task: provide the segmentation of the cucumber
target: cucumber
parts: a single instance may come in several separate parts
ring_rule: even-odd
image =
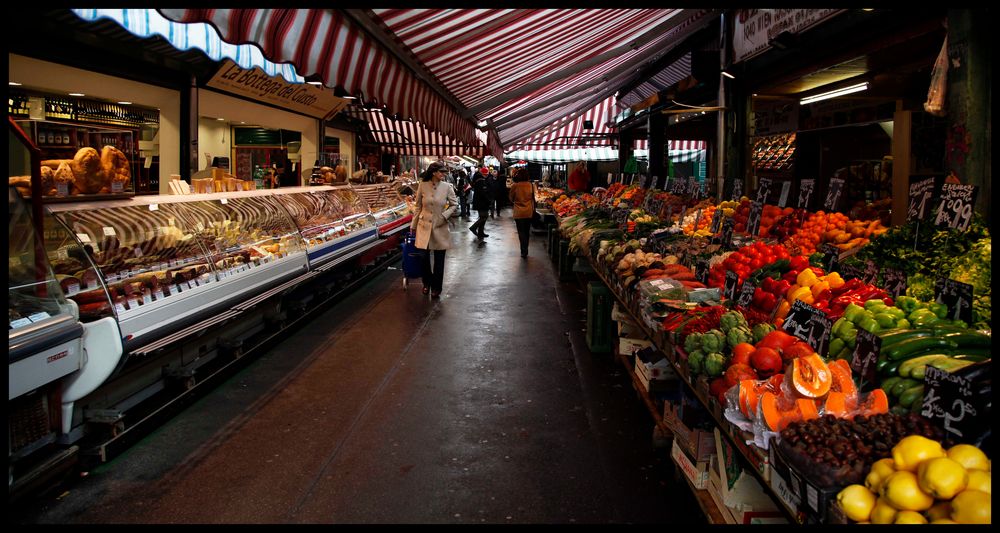
[[[920,384],[906,390],[900,395],[899,402],[903,407],[911,407],[915,401],[923,398],[924,390],[924,385]]]
[[[890,360],[889,362],[883,369],[882,375],[894,376],[898,376],[899,368],[902,363],[905,362],[905,359],[901,359],[899,360]]]
[[[884,368],[890,361],[887,357],[880,354],[877,359],[876,368],[876,372],[880,374],[882,373]]]
[[[900,376],[906,378],[923,379],[924,367],[932,362],[944,359],[950,359],[949,355],[941,353],[936,353],[917,357],[905,360],[900,366],[898,370]],[[920,367],[920,376],[915,375],[914,371]]]
[[[925,338],[914,338],[906,340],[894,345],[887,350],[883,349],[889,358],[893,360],[901,359],[911,354],[928,349],[937,348],[942,350],[952,348],[956,348],[957,344],[950,340],[938,337],[929,337]]]
[[[908,378],[904,378],[892,386],[891,394],[895,397],[900,397],[903,392],[912,387],[922,384],[920,381],[913,379]]]

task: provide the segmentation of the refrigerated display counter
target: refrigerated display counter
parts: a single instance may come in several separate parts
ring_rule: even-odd
[[[309,265],[311,269],[336,258],[343,258],[347,254],[377,239],[378,235],[375,219],[368,207],[348,185],[335,187],[325,186],[311,187],[304,191],[289,192],[285,189],[278,189],[275,198],[288,212],[297,226],[306,246]]]
[[[357,185],[353,187],[367,203],[376,220],[379,236],[389,236],[404,230],[407,225],[411,222],[412,218],[410,207],[393,184],[385,183],[382,184]]]

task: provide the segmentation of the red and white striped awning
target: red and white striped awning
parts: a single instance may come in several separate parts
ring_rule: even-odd
[[[228,43],[256,43],[270,61],[293,63],[301,76],[318,75],[328,87],[339,87],[368,101],[385,105],[392,113],[416,120],[471,147],[477,143],[474,121],[495,131],[496,140],[486,139],[489,152],[521,141],[602,102],[633,79],[638,72],[710,22],[718,11],[685,9],[381,9],[367,10],[311,9],[159,9],[164,16],[179,22],[201,22],[213,24]]]
[[[224,41],[235,44],[253,43],[259,46],[268,60],[278,63],[293,63],[301,76],[318,75],[328,87],[341,87],[350,94],[363,96],[369,102],[384,104],[404,118],[413,118],[468,145],[476,144],[475,126],[396,58],[348,18],[339,9],[159,9],[160,13],[173,21],[207,23],[216,27]]]
[[[668,88],[691,75],[691,53],[689,52],[634,88],[620,98],[620,105],[624,107],[630,107]]]
[[[445,134],[435,131],[416,121],[398,120],[389,117],[380,110],[364,110],[350,105],[345,112],[353,117],[367,122],[376,143],[386,152],[400,155],[445,157],[452,156],[468,156],[480,159],[488,153],[486,146],[487,137],[485,133],[477,130],[477,142],[473,146],[452,139]]]
[[[546,149],[550,150],[560,148],[596,146],[612,146],[614,131],[609,125],[612,121],[615,108],[615,97],[611,96],[595,106],[565,120],[558,121],[528,138],[511,146],[510,151],[538,149]],[[586,121],[590,121],[591,129],[585,129]]]

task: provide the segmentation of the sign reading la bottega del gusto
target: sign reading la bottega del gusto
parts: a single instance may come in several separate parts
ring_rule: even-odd
[[[279,76],[270,76],[258,67],[246,69],[227,59],[219,70],[207,84],[207,86],[251,99],[274,105],[321,119],[329,118],[344,109],[348,105],[348,101],[333,94],[331,90],[309,84],[299,84],[287,82]]]

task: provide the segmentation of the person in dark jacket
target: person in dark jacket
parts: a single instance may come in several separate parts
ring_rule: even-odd
[[[490,206],[497,218],[499,218],[501,210],[505,204],[507,196],[507,191],[506,174],[498,174],[497,170],[493,169],[490,173],[493,180],[492,187],[492,192],[495,205]]]
[[[463,218],[470,218],[469,194],[471,191],[471,182],[469,176],[465,171],[461,169],[457,171],[457,176],[456,193],[458,196],[460,204],[460,216]]]
[[[485,233],[484,228],[491,207],[494,203],[492,192],[488,179],[489,171],[486,167],[484,167],[476,174],[472,183],[472,208],[478,212],[478,220],[470,226],[469,230],[481,241],[490,235]]]

